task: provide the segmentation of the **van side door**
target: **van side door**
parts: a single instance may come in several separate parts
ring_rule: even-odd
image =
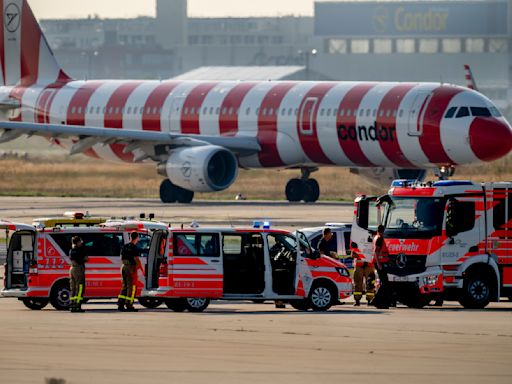
[[[172,285],[174,289],[174,296],[181,297],[196,297],[219,298],[223,297],[223,271],[222,252],[220,244],[220,233],[216,232],[194,232],[178,231],[173,233],[173,253],[171,273]]]

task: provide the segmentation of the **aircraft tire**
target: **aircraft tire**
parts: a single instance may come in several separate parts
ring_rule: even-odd
[[[302,200],[303,196],[303,183],[301,179],[292,179],[287,183],[285,191],[286,197],[289,202],[299,202]]]
[[[320,188],[318,183],[317,180],[313,179],[308,179],[303,181],[303,200],[307,203],[313,203],[317,201],[319,199],[320,195]]]

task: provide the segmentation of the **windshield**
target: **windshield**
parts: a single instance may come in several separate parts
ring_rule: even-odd
[[[396,238],[426,238],[437,235],[441,232],[444,209],[444,199],[438,198],[411,198],[391,197],[391,201],[384,204],[384,213],[385,237]]]

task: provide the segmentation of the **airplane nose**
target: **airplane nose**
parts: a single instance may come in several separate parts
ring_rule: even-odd
[[[477,117],[471,124],[469,132],[469,138],[471,149],[480,160],[490,162],[505,156],[512,150],[512,129],[507,123],[493,118],[487,118]]]

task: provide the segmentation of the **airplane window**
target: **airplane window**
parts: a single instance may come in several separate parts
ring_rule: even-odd
[[[383,117],[384,113],[384,110],[381,109],[379,112],[379,117]]]
[[[115,109],[115,114],[119,114],[120,109],[121,108],[117,107]]]
[[[266,116],[267,112],[267,110],[268,109],[264,108],[262,110],[262,115],[265,116]]]
[[[209,113],[210,115],[214,113],[213,112],[214,108],[212,107],[210,107]]]
[[[298,108],[296,108],[294,112],[294,115],[297,116],[298,114]]]
[[[138,107],[136,105],[133,109],[133,114],[137,114],[138,111]]]
[[[281,115],[284,116],[285,116],[286,112],[286,109],[284,108],[282,109],[281,110]]]
[[[372,115],[374,117],[376,117],[377,110],[375,109],[374,108]]]
[[[227,110],[227,109],[225,106],[223,109],[222,107],[222,111],[221,114],[224,115],[226,114]]]
[[[391,110],[388,109],[386,112],[386,117],[390,117],[391,113]]]
[[[445,118],[452,118],[454,116],[457,109],[457,107],[453,107],[449,108],[445,115]]]
[[[255,114],[258,115],[259,115],[259,108],[260,110],[259,106],[257,109],[256,107]]]
[[[364,115],[364,111],[362,108],[359,112],[359,116],[363,116]]]
[[[101,107],[100,109],[99,105],[96,109],[96,114],[100,114]]]
[[[470,107],[471,112],[472,116],[491,117],[491,114],[488,108],[482,107]]]
[[[139,112],[141,115],[144,113],[144,107],[141,106]],[[179,108],[178,109],[179,111]]]
[[[331,109],[330,108],[326,110],[326,116],[330,116],[331,114]]]
[[[74,114],[76,110],[76,107],[72,107],[71,109],[71,113]]]
[[[112,114],[113,110],[113,107],[110,107],[109,110],[109,112],[107,113]]]
[[[324,112],[325,112],[323,108],[320,110],[320,116],[324,116]]]
[[[240,108],[237,108],[236,113],[237,117],[238,116],[240,112]]]
[[[188,107],[185,107],[184,110],[184,114],[187,115],[188,115]],[[150,112],[150,108],[149,107],[147,113],[149,113]]]
[[[158,111],[157,107],[154,107],[153,110],[153,114],[157,114],[157,109]]]
[[[78,114],[81,114],[82,112],[82,107],[79,107],[77,111]]]
[[[347,109],[346,113],[346,117],[350,117],[351,115],[351,110],[349,109]]]
[[[125,107],[121,108],[121,114],[124,114],[125,112],[125,108],[123,108]]]
[[[371,110],[369,109],[367,109],[366,114],[367,117],[369,117],[371,113]]]
[[[273,116],[274,112],[273,108],[270,108],[268,114],[270,115],[268,116]]]
[[[357,112],[356,108],[353,112],[353,116],[356,117],[357,116]]]
[[[339,114],[340,117],[343,117],[345,113],[345,110],[344,109],[340,109]]]
[[[219,115],[220,111],[220,107],[217,107],[216,110],[216,115]]]
[[[336,107],[333,111],[333,116],[336,116],[338,114],[338,110]]]
[[[230,107],[229,111],[229,115],[233,115],[234,109],[233,107]]]
[[[467,107],[460,107],[457,113],[456,118],[458,118],[465,117],[470,115],[469,110]]]
[[[293,111],[292,107],[291,109],[290,107],[288,111],[288,116],[291,116]]]
[[[397,112],[395,109],[393,112],[393,117],[396,117],[397,113]]]
[[[204,116],[207,112],[207,107],[204,107],[202,113]]]
[[[159,110],[159,114],[162,114],[163,107],[160,107]]]
[[[496,117],[500,117],[502,116],[499,110],[495,107],[490,107],[490,110],[493,116]]]
[[[104,115],[106,112],[106,107],[103,107],[102,112]]]
[[[94,110],[94,107],[91,106],[89,110],[89,114],[93,114]]]
[[[246,113],[246,115],[249,115],[250,113],[250,108],[247,108]]]
[[[404,112],[402,109],[399,111],[399,117],[402,117]]]
[[[127,114],[131,114],[132,108],[133,107],[128,107],[127,110]]]

